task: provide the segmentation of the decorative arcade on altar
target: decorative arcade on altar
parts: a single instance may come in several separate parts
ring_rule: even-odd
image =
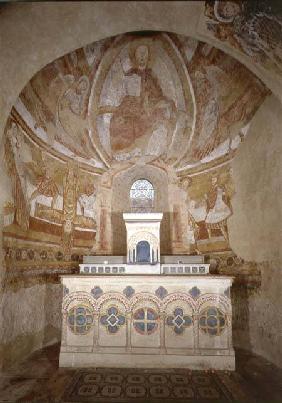
[[[85,256],[78,275],[65,275],[61,277],[64,293],[62,308],[63,316],[60,367],[123,367],[212,369],[235,370],[235,358],[232,342],[232,309],[230,295],[231,277],[209,275],[209,264],[204,264],[202,256],[161,256],[160,251],[160,225],[162,218],[162,213],[128,213],[123,215],[127,232],[127,257],[115,256]]]

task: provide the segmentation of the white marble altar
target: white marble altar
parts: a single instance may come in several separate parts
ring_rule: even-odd
[[[96,256],[86,257],[81,265],[79,275],[67,275],[60,277],[64,287],[62,337],[60,356],[60,367],[136,367],[165,368],[218,369],[235,370],[235,358],[232,343],[232,309],[230,297],[231,277],[209,275],[209,265],[203,263],[203,256],[161,256],[159,245],[159,227],[161,216],[153,215],[150,223],[150,214],[146,214],[146,220],[142,223],[141,214],[125,215],[128,233],[127,258],[115,256]],[[140,241],[142,248],[137,248]]]

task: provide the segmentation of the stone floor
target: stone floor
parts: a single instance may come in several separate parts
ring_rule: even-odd
[[[21,364],[0,375],[0,402],[34,402],[38,403],[53,402],[88,402],[115,403],[148,402],[152,403],[185,402],[276,402],[282,402],[282,371],[262,358],[243,351],[236,351],[236,362],[237,368],[236,372],[216,371],[161,370],[111,369],[85,369],[75,370],[58,368],[59,345],[54,345],[36,352]]]

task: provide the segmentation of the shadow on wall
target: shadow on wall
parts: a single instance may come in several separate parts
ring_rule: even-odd
[[[62,321],[61,310],[61,302],[63,298],[63,288],[61,284],[47,284],[46,287],[44,306],[45,318],[45,324],[43,341],[42,346],[49,345],[53,344],[61,340],[61,325]]]
[[[5,288],[3,295],[2,306],[0,307],[3,320],[1,325],[0,364],[0,368],[4,370],[21,361],[34,351],[48,345],[59,342],[61,338],[61,314],[62,286],[58,282],[58,276],[53,276],[53,282],[45,284],[37,284],[27,287],[22,287],[18,284],[14,284],[14,289]]]
[[[205,256],[205,262],[210,264],[210,274],[215,275],[224,275],[233,276],[234,280],[231,290],[230,297],[232,301],[232,316],[233,322],[232,326],[233,342],[234,347],[246,350],[253,351],[254,338],[259,337],[256,330],[259,325],[260,318],[265,315],[262,311],[258,312],[258,305],[262,303],[263,276],[264,264],[260,264],[252,262],[248,262],[237,256],[231,251],[228,253],[215,253]]]
[[[232,328],[233,338],[233,343],[234,347],[241,348],[247,350],[251,350],[250,334],[249,323],[249,306],[250,292],[246,285],[238,285],[234,284],[232,288],[231,293],[232,306],[233,318]]]
[[[126,230],[122,212],[114,212],[111,214],[112,232],[113,236],[112,237],[112,245],[113,255],[122,255],[122,256],[126,255]]]

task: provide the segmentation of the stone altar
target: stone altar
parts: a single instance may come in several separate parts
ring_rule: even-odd
[[[64,290],[62,309],[63,318],[60,367],[124,367],[214,369],[235,370],[235,358],[232,342],[232,309],[230,297],[231,277],[223,276],[213,276],[209,274],[209,265],[203,263],[203,256],[160,256],[159,233],[161,214],[134,214],[124,214],[127,230],[127,257],[111,256],[97,256],[85,257],[79,275],[66,275],[61,277]]]

